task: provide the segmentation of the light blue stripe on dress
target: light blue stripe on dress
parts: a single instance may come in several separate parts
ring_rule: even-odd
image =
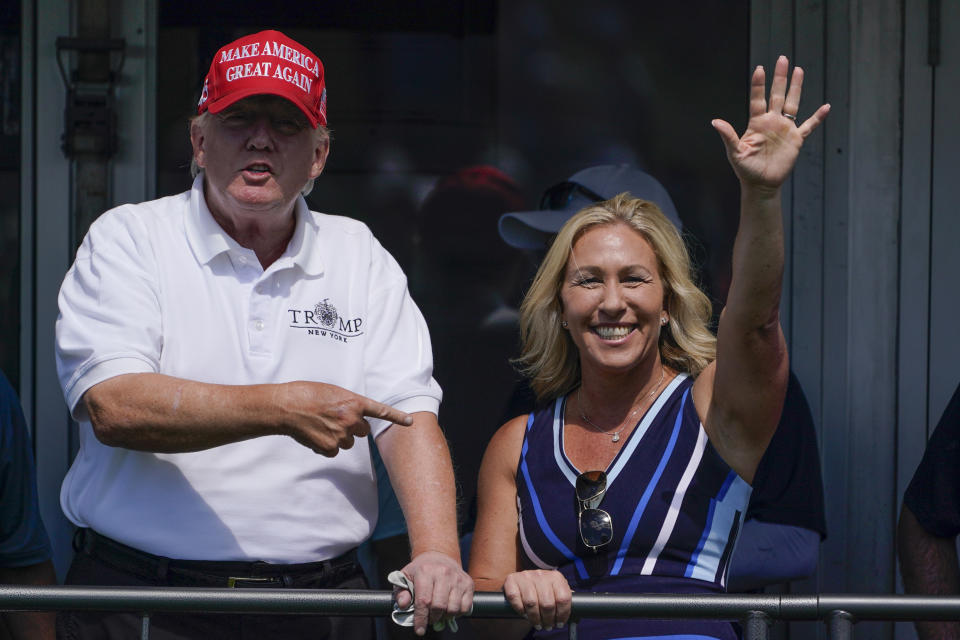
[[[721,559],[729,541],[729,536],[735,520],[741,517],[747,506],[752,488],[734,472],[730,471],[717,497],[712,500],[706,526],[697,550],[685,572],[685,576],[712,582],[716,580]]]

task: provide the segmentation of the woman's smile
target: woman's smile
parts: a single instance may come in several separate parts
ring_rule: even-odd
[[[637,327],[632,324],[602,324],[591,328],[593,332],[599,336],[602,340],[616,342],[625,338]]]

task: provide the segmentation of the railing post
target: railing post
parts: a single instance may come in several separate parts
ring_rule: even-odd
[[[568,621],[568,640],[577,640],[578,636],[578,626],[576,621]]]
[[[144,612],[142,615],[141,636],[141,640],[149,640],[150,628],[150,615],[148,612]]]
[[[751,611],[746,616],[743,621],[745,640],[767,640],[769,635],[769,629],[771,621],[768,615],[762,612],[756,611]]]
[[[853,625],[855,621],[853,616],[846,611],[838,610],[830,611],[827,621],[830,640],[851,640]]]

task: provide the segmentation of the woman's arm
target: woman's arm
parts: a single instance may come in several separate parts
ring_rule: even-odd
[[[797,116],[804,72],[796,67],[787,92],[788,60],[782,55],[777,62],[768,102],[765,97],[765,72],[759,65],[752,76],[748,127],[740,138],[729,123],[715,119],[712,124],[723,139],[731,166],[741,184],[741,212],[733,254],[733,273],[727,303],[721,315],[718,332],[717,358],[699,377],[694,388],[694,400],[712,444],[731,467],[749,483],[779,420],[788,376],[787,348],[778,319],[784,258],[780,188],[792,171],[804,139],[825,119],[830,105],[822,105],[811,117],[798,126],[790,116]]]
[[[537,628],[562,626],[569,616],[571,596],[565,578],[557,571],[521,571],[518,542],[519,537],[517,499],[516,474],[528,416],[524,414],[508,422],[499,429],[489,443],[481,465],[478,484],[478,519],[471,548],[469,571],[474,580],[477,591],[503,591],[514,609]],[[521,637],[529,630],[529,625],[513,620],[472,620],[472,627],[483,637],[499,639]]]
[[[478,477],[478,518],[471,545],[469,571],[478,591],[500,591],[508,574],[519,570],[518,551],[518,522],[516,472],[528,416],[522,415],[507,422],[494,434],[485,451]]]

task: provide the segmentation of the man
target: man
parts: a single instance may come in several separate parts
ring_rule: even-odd
[[[0,371],[0,584],[33,585],[56,584],[49,540],[39,513],[35,470],[29,435],[19,400],[5,376]],[[0,639],[25,640],[54,640],[54,615],[50,612],[0,612]]]
[[[365,436],[374,435],[409,525],[412,560],[402,569],[415,586],[415,630],[422,635],[428,623],[469,610],[473,586],[458,561],[453,476],[448,451],[436,418],[441,391],[431,376],[432,358],[425,322],[407,292],[404,274],[361,222],[309,211],[302,196],[322,171],[329,151],[323,66],[316,54],[279,32],[264,31],[227,44],[215,54],[190,131],[197,176],[189,193],[110,210],[93,224],[61,289],[57,339],[58,367],[67,402],[80,426],[81,449],[64,482],[61,499],[66,516],[79,527],[78,553],[66,582],[73,584],[344,588],[364,586],[354,548],[370,534],[376,519],[377,495]],[[370,621],[347,617],[153,616],[151,638],[282,637],[369,637]],[[57,622],[67,637],[128,637],[139,617],[72,613]],[[409,593],[399,593],[399,605],[409,605]]]
[[[960,569],[956,547],[960,526],[960,429],[960,387],[958,387],[938,423],[928,443],[923,457],[905,493],[898,527],[898,551],[905,590],[909,594],[934,595],[960,595]],[[916,621],[915,624],[920,640],[955,640],[960,638],[960,623]]]
[[[816,569],[820,542],[826,535],[822,480],[815,431],[811,412],[798,380],[791,371],[780,423],[756,471],[750,504],[731,564],[728,585],[729,591],[749,591],[810,576]],[[659,181],[648,174],[628,165],[601,165],[587,168],[546,190],[541,198],[541,210],[503,214],[499,222],[500,234],[507,243],[517,248],[537,251],[546,249],[553,236],[572,215],[585,206],[624,192],[655,202],[672,222],[682,230],[682,224],[670,195]],[[508,412],[514,416],[529,411],[532,394],[518,389]]]

